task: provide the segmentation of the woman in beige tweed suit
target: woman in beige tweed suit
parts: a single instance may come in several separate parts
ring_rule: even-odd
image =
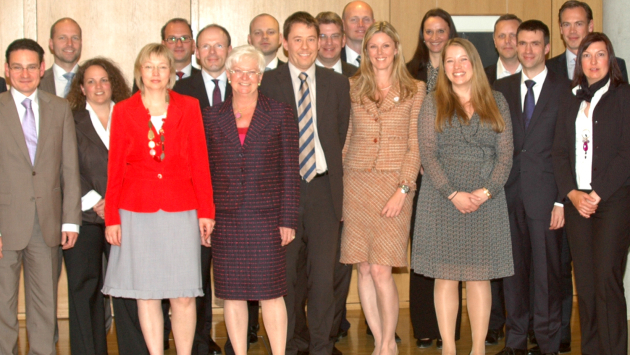
[[[344,204],[343,208],[344,226],[341,245],[341,263],[357,264],[359,275],[358,283],[360,299],[368,324],[374,335],[375,343],[375,354],[383,355],[396,354],[395,331],[398,315],[398,293],[392,275],[392,267],[407,266],[407,248],[416,178],[420,167],[417,136],[417,118],[426,91],[424,83],[414,80],[406,69],[399,37],[395,29],[388,22],[377,22],[368,28],[362,47],[362,61],[358,72],[351,80],[351,109],[350,124],[343,153],[344,181]]]

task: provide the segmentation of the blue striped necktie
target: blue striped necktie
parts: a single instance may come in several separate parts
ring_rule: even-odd
[[[316,162],[315,153],[314,134],[313,117],[311,107],[310,91],[306,80],[308,75],[303,72],[298,76],[301,81],[299,92],[300,96],[297,109],[298,113],[299,137],[299,152],[300,174],[305,181],[309,182],[316,176]]]

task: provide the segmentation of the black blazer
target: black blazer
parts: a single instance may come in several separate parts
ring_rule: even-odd
[[[492,86],[497,79],[497,65],[496,63],[484,68],[484,70],[490,85]]]
[[[7,91],[7,86],[6,82],[4,78],[0,78],[0,93]]]
[[[344,145],[349,123],[350,107],[349,82],[347,78],[331,70],[317,66],[315,66],[316,96],[316,108],[318,136],[326,158],[332,194],[332,199],[338,220],[342,218],[343,185],[342,150]],[[288,64],[264,74],[260,90],[263,94],[275,100],[289,104],[293,110],[294,119],[297,125],[297,106]]]
[[[593,124],[593,140],[594,146],[589,147],[593,150],[591,186],[596,193],[605,201],[617,191],[620,187],[630,185],[630,86],[625,83],[615,88],[610,86],[608,91],[602,97],[594,109],[592,118]],[[571,94],[563,103],[558,120],[553,148],[553,165],[559,192],[562,196],[566,196],[570,191],[577,188],[575,169],[576,150],[575,145],[575,124],[581,101]]]
[[[203,78],[201,71],[199,71],[187,78],[177,81],[173,89],[177,93],[190,96],[195,98],[199,100],[201,110],[203,111],[204,108],[210,106],[208,97]],[[227,82],[226,89],[224,100],[226,100],[232,94],[232,90],[231,85]]]
[[[192,76],[196,74],[201,72],[201,70],[196,68],[193,65],[191,68],[191,75],[189,76]],[[135,94],[139,89],[136,84],[135,80],[133,81],[132,90],[132,94]],[[181,80],[185,79],[187,78],[184,78]]]
[[[349,64],[342,60],[341,62],[342,66],[342,75],[348,78],[352,76],[358,71],[358,67],[356,67],[353,65]]]
[[[243,208],[250,210],[276,210],[280,212],[279,226],[297,229],[300,183],[298,129],[295,123],[292,110],[289,105],[268,98],[260,94],[243,146],[240,142],[230,96],[221,106],[207,107],[203,110],[203,119],[206,135],[216,210],[235,210]]]
[[[567,79],[569,78],[568,73],[568,69],[566,61],[566,51],[561,54],[548,60],[547,60],[546,64],[549,70],[553,71],[557,74],[561,75]],[[625,81],[628,82],[628,75],[626,65],[624,60],[617,57],[616,59]]]
[[[73,111],[77,140],[81,189],[81,197],[93,189],[105,199],[107,182],[108,150],[98,135],[93,125],[88,110]],[[82,212],[82,221],[95,224],[104,224],[104,220],[92,209]]]
[[[555,202],[561,202],[563,197],[559,197],[554,174],[551,152],[554,139],[557,118],[561,101],[570,94],[570,85],[568,80],[548,70],[547,75],[530,122],[525,130],[521,97],[521,84],[522,72],[499,80],[494,83],[494,89],[504,94],[509,105],[512,122],[514,141],[514,151],[512,168],[505,186],[508,207],[512,208],[517,201],[522,199],[528,216],[535,219],[549,219]]]

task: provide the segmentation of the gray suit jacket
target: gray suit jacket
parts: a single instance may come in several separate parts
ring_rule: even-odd
[[[50,67],[45,71],[44,75],[41,80],[39,85],[39,89],[40,89],[51,94],[56,95],[56,90],[54,78],[54,75],[52,67]]]
[[[81,194],[75,126],[68,101],[38,89],[39,117],[39,134],[34,167],[31,163],[17,109],[10,91],[0,94],[0,230],[4,250],[20,250],[26,247],[32,235],[33,223],[36,211],[38,216],[43,238],[48,246],[53,247],[60,244],[61,236],[61,224],[66,223],[81,225],[81,213],[80,202]]]

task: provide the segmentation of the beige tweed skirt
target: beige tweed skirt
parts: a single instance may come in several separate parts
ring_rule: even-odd
[[[410,232],[413,199],[415,192],[410,192],[406,198],[401,212],[398,216],[391,218],[381,216],[382,209],[398,188],[399,182],[399,173],[395,171],[360,171],[348,169],[344,169],[344,183],[343,228],[341,240],[341,263],[348,264],[355,264],[360,262],[397,267],[404,267],[408,265],[407,254],[407,249]]]

